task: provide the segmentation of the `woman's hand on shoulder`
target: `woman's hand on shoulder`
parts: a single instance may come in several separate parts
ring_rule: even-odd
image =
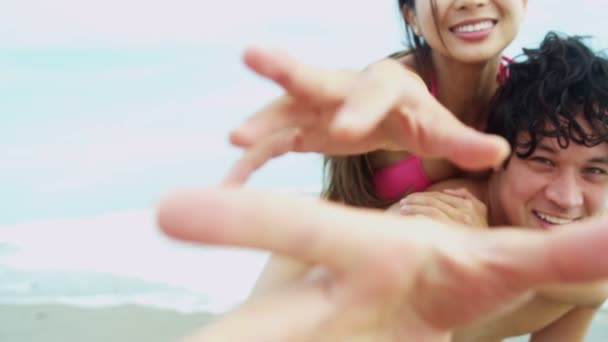
[[[456,223],[471,227],[488,227],[487,210],[487,206],[465,188],[447,189],[436,191],[421,192],[410,194],[399,202],[399,210],[402,215],[411,216],[423,216],[449,223]]]

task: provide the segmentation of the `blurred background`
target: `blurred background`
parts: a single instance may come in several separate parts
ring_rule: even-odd
[[[146,0],[57,0],[53,1],[25,0],[3,3],[0,22],[0,190],[0,321],[13,323],[0,325],[0,341],[75,340],[169,340],[206,320],[208,315],[225,311],[247,295],[267,256],[259,252],[185,245],[168,240],[156,230],[154,208],[165,193],[186,187],[203,187],[216,183],[240,153],[227,143],[227,132],[281,92],[279,88],[248,71],[241,62],[241,53],[247,45],[280,47],[302,60],[319,66],[361,68],[403,47],[401,20],[395,1],[364,0],[219,2],[186,0],[162,1]],[[522,46],[536,46],[548,30],[593,36],[592,45],[597,49],[608,48],[608,28],[604,25],[608,2],[593,0],[568,1],[532,0],[519,36],[505,54],[516,57]],[[248,186],[315,194],[321,189],[321,157],[302,153],[277,159],[255,174]],[[120,322],[127,326],[121,335],[102,335]],[[74,320],[80,320],[95,333],[74,331]]]

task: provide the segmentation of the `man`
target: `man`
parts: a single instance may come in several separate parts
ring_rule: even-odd
[[[348,209],[337,205],[293,197],[227,189],[178,195],[164,202],[159,211],[159,222],[165,231],[178,238],[214,244],[232,245],[267,249],[316,266],[312,271],[288,284],[250,302],[202,331],[201,340],[316,341],[320,340],[397,341],[448,341],[454,338],[488,338],[513,333],[493,330],[494,335],[485,333],[495,317],[501,317],[500,322],[539,299],[532,289],[540,289],[550,296],[548,284],[599,280],[608,276],[608,228],[606,220],[576,222],[550,232],[518,229],[473,230],[418,218],[400,218],[369,210]],[[590,217],[598,213],[595,198],[593,202],[564,194],[577,194],[575,181],[593,181],[602,159],[608,156],[604,144],[587,147],[571,145],[565,150],[574,152],[558,158],[533,153],[564,152],[545,141],[532,147],[532,155],[511,158],[499,180],[506,187],[518,174],[511,171],[553,162],[560,168],[550,179],[559,179],[553,184],[569,186],[557,197],[567,197],[570,204],[567,217],[540,197],[530,196],[531,200],[504,211],[522,218],[524,223],[533,227],[546,227],[532,218],[554,223]],[[580,133],[601,132],[593,118],[586,126],[578,114],[570,123],[579,123],[570,137],[580,138]],[[559,341],[553,330],[536,336],[537,340]],[[596,113],[607,114],[599,98],[591,98]],[[575,304],[559,304],[563,309],[562,317],[568,317]],[[600,63],[594,67],[606,77],[606,67]],[[556,298],[562,298],[564,289],[558,287]],[[576,322],[580,317],[576,315],[570,322]],[[598,304],[593,299],[588,307]],[[489,212],[494,212],[490,200]],[[553,322],[555,315],[546,320]]]
[[[608,197],[608,61],[594,54],[576,38],[562,38],[549,33],[538,50],[526,50],[527,61],[510,66],[510,77],[496,96],[488,123],[488,131],[507,138],[513,151],[512,156],[486,179],[463,179],[446,181],[432,186],[436,190],[459,188],[460,198],[453,191],[421,193],[406,197],[398,207],[403,214],[422,215],[451,222],[496,226],[515,226],[544,231],[560,229],[564,225],[603,214]],[[507,337],[533,332],[532,341],[583,341],[587,327],[596,311],[608,294],[608,286],[604,283],[582,285],[542,287],[517,310],[456,330],[453,341],[499,341]]]

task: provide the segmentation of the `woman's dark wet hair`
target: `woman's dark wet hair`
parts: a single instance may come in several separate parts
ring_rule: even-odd
[[[538,49],[524,49],[523,56],[526,60],[508,65],[509,76],[494,97],[488,119],[487,132],[505,137],[518,157],[527,158],[534,152],[539,142],[544,138],[557,138],[561,148],[565,148],[572,142],[589,147],[608,142],[608,61],[605,55],[593,52],[583,41],[584,37],[561,35],[551,32],[546,35]],[[580,114],[591,127],[592,131],[585,131],[578,121]]]

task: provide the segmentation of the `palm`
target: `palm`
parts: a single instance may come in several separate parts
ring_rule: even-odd
[[[448,341],[451,332],[455,327],[470,324],[511,302],[526,291],[529,278],[523,281],[522,274],[513,273],[499,264],[486,263],[484,268],[472,266],[480,263],[467,250],[472,242],[454,238],[442,248],[429,248],[413,245],[404,245],[402,239],[390,237],[390,233],[377,241],[370,241],[370,246],[381,244],[384,248],[366,251],[366,262],[345,275],[329,274],[303,283],[319,292],[326,302],[318,305],[318,312],[307,330],[314,332],[322,331],[324,340],[318,336],[302,334],[299,330],[294,333],[304,340],[407,341]],[[332,306],[330,312],[323,309]],[[302,284],[293,284],[295,289]],[[448,240],[455,237],[444,236]],[[459,247],[454,249],[457,240]]]
[[[383,122],[366,134],[353,139],[343,132],[335,132],[332,127],[333,122],[346,94],[342,96],[336,94],[336,99],[304,99],[291,95],[285,95],[263,110],[271,112],[267,121],[284,122],[289,129],[280,129],[269,134],[276,134],[278,139],[292,139],[293,145],[288,147],[289,151],[302,152],[317,152],[332,155],[348,155],[364,153],[385,147],[390,139],[398,140],[402,136],[408,136],[408,132],[403,133],[406,127],[399,128],[399,113],[388,114]],[[236,134],[234,141],[242,145],[253,144],[253,142]],[[409,133],[414,133],[417,129],[414,127]],[[288,136],[280,136],[284,133]]]

